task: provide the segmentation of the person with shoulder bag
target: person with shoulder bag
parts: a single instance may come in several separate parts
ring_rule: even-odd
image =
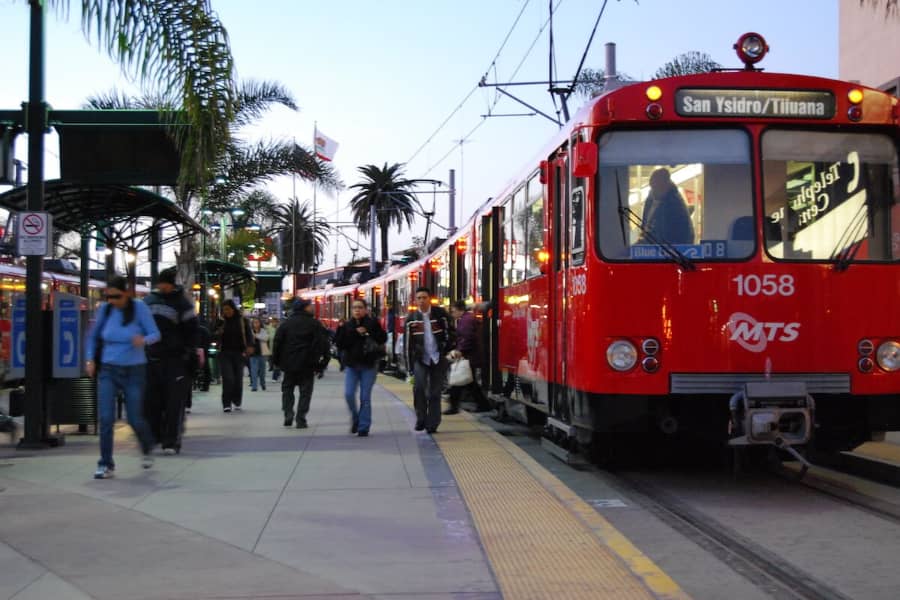
[[[476,405],[479,412],[490,410],[490,406],[482,390],[474,376],[476,369],[481,366],[481,358],[479,334],[479,324],[474,314],[469,310],[464,301],[455,301],[450,308],[450,316],[456,320],[455,329],[456,334],[454,348],[447,357],[452,361],[451,370],[457,365],[465,367],[462,361],[466,361],[468,365],[468,377],[463,377],[464,383],[457,385],[450,379],[450,407],[442,414],[458,414],[462,396],[467,394]]]
[[[351,433],[355,433],[362,437],[368,436],[371,425],[371,396],[377,373],[377,364],[385,355],[384,346],[388,336],[377,320],[368,313],[367,303],[361,299],[354,299],[351,306],[352,317],[337,330],[334,342],[342,356],[345,378],[344,395],[351,417]],[[356,399],[357,387],[359,391],[359,403],[358,408]]]
[[[99,307],[97,320],[86,338],[85,371],[89,377],[97,376],[100,455],[94,479],[105,479],[113,477],[115,469],[113,457],[114,427],[116,412],[116,396],[120,392],[124,395],[128,422],[136,434],[143,453],[142,467],[149,468],[154,464],[151,451],[155,443],[151,429],[144,418],[143,404],[147,373],[145,346],[160,341],[161,334],[148,307],[142,302],[135,301],[130,295],[127,281],[122,277],[113,277],[108,281],[104,294],[107,302]]]
[[[218,350],[217,357],[219,362],[222,379],[222,400],[223,412],[242,411],[243,372],[247,357],[253,354],[253,335],[248,322],[242,316],[233,300],[228,299],[223,302],[222,309],[222,317],[218,320],[215,331],[218,338]]]
[[[269,336],[267,331],[258,317],[251,320],[251,328],[253,335],[253,340],[254,352],[249,358],[250,367],[251,391],[256,391],[259,389],[266,390],[266,384],[265,379],[267,362],[271,353],[269,347]]]

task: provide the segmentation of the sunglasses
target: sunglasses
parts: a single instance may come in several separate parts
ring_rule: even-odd
[[[104,297],[108,300],[115,300],[123,298],[123,294],[105,294],[106,295]]]

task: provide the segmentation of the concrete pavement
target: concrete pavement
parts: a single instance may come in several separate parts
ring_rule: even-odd
[[[219,401],[220,387],[196,394],[180,456],[157,456],[154,469],[142,471],[135,439],[126,425],[116,431],[116,479],[92,480],[98,453],[97,436],[68,435],[64,448],[25,452],[2,447],[0,461],[0,598],[174,598],[312,598],[434,599],[495,600],[501,596],[451,471],[431,437],[411,431],[414,418],[408,407],[376,385],[371,436],[362,438],[348,434],[349,418],[342,397],[342,377],[333,370],[316,383],[307,430],[282,427],[280,390],[270,382],[268,392],[244,390],[244,412],[223,415]]]

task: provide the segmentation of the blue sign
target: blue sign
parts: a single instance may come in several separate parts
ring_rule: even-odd
[[[670,245],[688,259],[727,258],[727,243],[723,240],[703,240],[698,244],[672,244]],[[635,244],[630,247],[630,258],[650,260],[671,259],[670,255],[661,246],[653,244]]]
[[[52,374],[53,378],[78,378],[81,373],[81,313],[80,308],[81,298],[72,294],[56,293],[54,296]]]
[[[9,377],[14,378],[21,378],[25,375],[24,371],[26,356],[25,351],[26,329],[26,298],[21,293],[13,296],[11,332],[11,344],[10,367]]]

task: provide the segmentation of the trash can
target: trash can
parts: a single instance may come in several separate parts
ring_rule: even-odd
[[[96,428],[97,422],[97,388],[95,379],[88,377],[80,377],[69,379],[58,379],[52,380],[47,387],[47,394],[50,399],[50,423],[58,426],[63,424],[92,425]]]
[[[9,416],[14,417],[20,417],[24,415],[25,392],[24,387],[18,387],[11,390],[9,394]]]

